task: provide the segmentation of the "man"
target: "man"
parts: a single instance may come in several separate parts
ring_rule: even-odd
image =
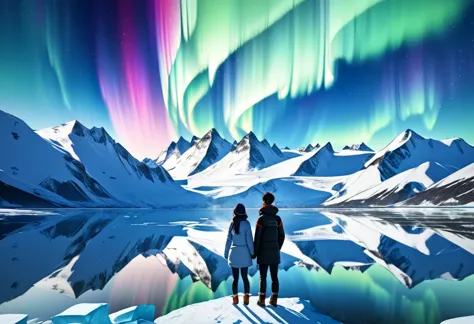
[[[285,235],[281,219],[277,214],[279,209],[272,205],[275,199],[273,194],[267,192],[262,196],[263,206],[259,211],[260,215],[256,225],[254,242],[255,252],[254,257],[257,257],[257,263],[259,264],[260,276],[260,283],[259,298],[257,304],[262,307],[265,307],[266,283],[268,269],[270,269],[272,284],[272,294],[269,303],[273,306],[277,306],[277,301],[279,289],[278,272],[278,268],[280,261],[280,253],[285,237]]]

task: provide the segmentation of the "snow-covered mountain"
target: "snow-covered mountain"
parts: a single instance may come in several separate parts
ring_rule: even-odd
[[[195,176],[200,179],[205,178],[222,179],[231,178],[235,175],[256,171],[281,162],[286,159],[285,155],[279,150],[277,151],[264,139],[261,143],[252,131],[242,138],[235,148],[231,151],[222,159],[211,166],[204,172],[201,173]]]
[[[190,144],[191,144],[191,146],[195,144],[196,142],[200,140],[200,138],[196,136],[192,136]]]
[[[341,196],[335,198],[327,203],[328,206],[335,205],[339,207],[379,206],[385,206],[394,204],[407,199],[423,191],[434,183],[448,176],[452,172],[439,164],[431,162],[426,162],[417,167],[398,174],[382,182],[379,182],[380,174],[377,169],[372,168],[364,170],[365,174],[352,183],[350,189],[353,194],[342,191]],[[357,186],[365,184],[366,188],[362,187]]]
[[[180,137],[177,142],[173,142],[169,145],[167,149],[163,150],[159,155],[154,161],[156,164],[161,165],[165,168],[175,165],[178,158],[191,147],[191,143],[186,140],[182,137]]]
[[[463,140],[458,138],[439,141],[431,139],[427,139],[419,135],[412,130],[408,129],[395,138],[389,145],[374,155],[370,160],[365,163],[366,168],[372,165],[379,167],[382,181],[388,179],[402,172],[416,167],[425,162],[435,162],[446,168],[456,170],[466,166],[474,161],[474,148],[468,144]]]
[[[413,197],[400,204],[404,205],[450,206],[464,205],[469,206],[474,206],[474,163],[471,164],[448,176],[430,187],[425,191],[419,193]]]
[[[358,171],[363,167],[365,162],[373,156],[373,154],[369,152],[365,152],[353,151],[336,153],[333,148],[330,142],[325,145],[310,152],[310,157],[306,159],[292,175],[299,176],[335,176],[348,175]]]
[[[270,190],[284,197],[280,202],[285,207],[350,206],[379,206],[394,205],[418,195],[436,182],[474,162],[474,148],[461,139],[436,140],[423,138],[411,130],[404,131],[382,150],[375,153],[364,143],[348,146],[336,153],[330,142],[323,146],[310,144],[299,150],[280,149],[276,143],[272,145],[265,139],[259,140],[251,131],[238,142],[231,144],[212,129],[200,139],[194,136],[190,142],[182,138],[170,144],[156,160],[146,159],[141,162],[137,160],[102,128],[86,128],[78,120],[35,132],[19,119],[1,111],[0,120],[3,124],[1,150],[9,153],[0,157],[0,204],[7,207],[24,206],[49,207],[59,206],[72,207],[150,207],[193,206],[228,206],[240,199],[253,206],[264,190]],[[456,205],[472,201],[468,190],[462,195],[464,188],[469,188],[464,182],[454,181],[453,186],[459,187],[458,198],[448,196],[455,191],[447,190],[439,204]],[[472,169],[466,169],[463,179],[470,179]],[[35,152],[34,162],[30,157],[31,151]]]
[[[320,148],[320,144],[316,144],[314,147],[312,144],[309,144],[305,147],[301,147],[298,151],[302,153],[308,153],[314,150],[315,149]]]
[[[391,205],[407,199],[450,174],[474,161],[474,148],[461,139],[451,139],[439,141],[431,139],[425,139],[411,130],[406,130],[396,137],[387,147],[376,153],[365,165],[364,169],[351,175],[341,186],[340,191],[322,205],[327,206]]]
[[[44,206],[50,203],[54,205],[71,207],[90,206],[121,206],[120,202],[115,199],[108,190],[93,178],[81,161],[60,146],[47,142],[37,134],[21,120],[0,110],[0,137],[1,149],[4,153],[0,155],[0,182],[2,189],[0,201],[6,205],[37,205]]]
[[[363,142],[360,144],[354,144],[349,146],[349,145],[346,146],[342,149],[345,150],[364,151],[367,152],[374,152],[373,150],[364,143]]]
[[[227,141],[221,137],[215,129],[212,129],[198,140],[183,154],[176,160],[174,164],[169,163],[165,166],[173,178],[174,179],[184,179],[191,175],[193,175],[203,171],[210,166],[221,160],[228,152],[229,154],[232,145]]]
[[[188,206],[195,205],[202,201],[202,197],[187,191],[177,184],[173,180],[164,168],[157,165],[154,169],[134,158],[124,147],[114,141],[104,129],[95,127],[88,129],[77,121],[73,121],[56,127],[41,130],[36,132],[50,142],[52,146],[68,152],[75,160],[84,164],[88,173],[96,180],[115,198],[127,206],[144,207],[165,207],[181,205],[184,201]]]

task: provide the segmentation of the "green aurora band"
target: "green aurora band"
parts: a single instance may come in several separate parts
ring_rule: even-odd
[[[363,141],[377,151],[409,127],[424,136],[438,139],[460,137],[474,144],[474,136],[469,121],[473,119],[474,87],[474,2],[469,0],[128,0],[115,1],[95,0],[0,1],[0,42],[4,45],[0,51],[0,109],[19,117],[36,129],[54,126],[75,119],[88,126],[104,127],[137,158],[156,157],[162,149],[181,136],[202,135],[214,127],[228,141],[238,140],[250,129],[260,138],[291,148],[330,141],[336,149]]]
[[[181,1],[183,37],[169,76],[169,88],[166,102],[171,120],[177,129],[184,126],[190,133],[202,135],[213,125],[219,125],[223,122],[234,139],[239,140],[242,134],[239,130],[248,131],[256,129],[263,121],[252,114],[253,107],[264,99],[276,94],[280,101],[306,96],[323,88],[328,89],[337,81],[336,61],[341,60],[355,64],[381,56],[406,44],[415,44],[427,36],[439,34],[454,21],[459,18],[466,5],[465,1],[358,0],[254,1]],[[404,98],[400,113],[402,122],[412,116],[421,115],[427,129],[432,130],[437,118],[439,105],[434,86],[422,77]],[[345,139],[355,137],[368,142],[377,131],[387,126],[398,112],[389,105],[373,108],[368,120],[357,121],[356,127],[341,134]],[[216,72],[234,52],[238,56],[234,74],[224,78],[220,102],[197,111],[198,102],[214,87]],[[306,139],[314,143],[320,135],[317,131]],[[221,120],[215,118],[215,109],[222,109]],[[260,135],[264,135],[272,124],[267,122],[268,127],[263,127]],[[274,111],[275,115],[286,113],[281,111]],[[290,104],[286,109],[293,109]]]

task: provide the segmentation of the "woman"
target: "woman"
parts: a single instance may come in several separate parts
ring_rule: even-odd
[[[254,247],[251,228],[250,224],[247,220],[245,205],[238,203],[234,209],[233,215],[233,219],[230,225],[227,238],[224,256],[228,261],[230,267],[232,268],[233,280],[232,288],[233,292],[233,304],[238,304],[238,290],[239,268],[244,285],[244,304],[248,306],[249,302],[250,285],[248,278],[248,269],[252,264],[252,256],[254,253]]]

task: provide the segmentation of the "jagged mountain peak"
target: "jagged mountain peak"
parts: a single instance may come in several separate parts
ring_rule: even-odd
[[[374,152],[372,149],[363,142],[359,144],[346,145],[343,149],[344,150],[361,151]]]
[[[158,157],[152,162],[146,163],[151,167],[155,168],[155,165],[162,165],[166,168],[169,163],[173,164],[179,157],[192,147],[192,144],[185,139],[181,136],[176,142],[172,141],[166,149],[162,150]]]
[[[407,140],[423,140],[427,139],[425,138],[414,131],[415,130],[409,129],[404,130],[399,136],[399,139],[401,136],[402,140],[402,141]]]
[[[202,174],[203,177],[213,177],[217,178],[221,176],[228,176],[231,174],[235,174],[256,171],[283,161],[286,158],[276,145],[272,147],[267,140],[259,141],[255,134],[252,132],[248,132],[238,143],[234,142],[232,150],[223,159],[216,163]]]
[[[441,140],[441,142],[448,146],[457,145],[458,147],[458,148],[462,149],[462,147],[471,148],[473,148],[473,146],[468,143],[463,139],[458,137],[454,138],[452,138]]]
[[[208,132],[207,134],[209,134],[213,136],[217,136],[221,137],[219,133],[215,128],[211,128]]]
[[[73,133],[79,136],[85,136],[85,134],[89,133],[90,130],[85,126],[77,120],[72,120],[70,121],[65,123],[51,128],[51,129],[58,130],[63,128],[67,129],[69,133]]]
[[[374,153],[368,152],[363,152],[360,154],[351,154],[351,155],[335,153],[332,144],[329,142],[319,148],[315,149],[309,153],[301,155],[301,158],[305,158],[299,165],[295,172],[291,175],[298,176],[320,176],[327,177],[349,175],[360,170],[364,166],[364,162]]]
[[[213,128],[209,130],[203,137],[196,141],[196,145],[198,143],[206,142],[215,139],[223,139],[220,135],[218,131],[214,128]]]
[[[260,142],[257,137],[253,131],[251,131],[247,133],[242,139],[242,140],[247,139],[245,140],[256,141]]]
[[[45,138],[62,138],[63,140],[73,135],[80,137],[87,137],[98,143],[105,144],[109,142],[113,145],[115,141],[106,130],[104,127],[93,127],[89,129],[77,120],[73,120],[51,128],[47,128],[37,131],[39,135]]]
[[[322,147],[321,148],[318,143],[318,148],[320,147],[320,150],[318,151],[326,150],[330,152],[330,153],[334,153],[335,152],[331,143],[332,142],[328,142]]]
[[[79,127],[85,127],[80,121],[76,120],[71,120],[55,127],[67,127],[65,126],[73,127],[77,125]]]
[[[307,153],[313,151],[315,147],[311,144],[309,144],[305,147],[302,147],[298,150],[303,153]]]
[[[96,128],[98,127],[92,127],[89,132],[92,137],[94,137],[95,140],[101,143],[105,143],[107,140],[111,142],[111,143],[115,143],[115,142],[105,129],[104,127]]]
[[[150,166],[151,163],[141,162],[134,157],[124,146],[114,140],[107,132],[104,127],[92,127],[90,130],[78,121],[76,120],[51,128],[46,129],[36,132],[42,137],[52,141],[53,145],[58,146],[65,150],[75,159],[89,166],[88,170],[94,177],[98,179],[107,186],[111,180],[116,183],[128,176],[148,179],[151,183],[160,182],[172,182],[171,178],[166,171],[157,165]],[[101,148],[95,146],[97,144],[109,146],[115,153],[108,155],[112,151],[106,150],[107,154],[101,153],[96,157]],[[107,168],[99,170],[98,167],[102,163],[107,164]],[[117,156],[120,161],[117,161]]]
[[[199,141],[200,138],[196,136],[193,135],[191,139],[191,145],[195,144],[198,140]]]
[[[401,133],[388,145],[383,149],[379,151],[369,160],[365,163],[365,167],[376,166],[380,172],[380,178],[384,181],[404,171],[414,168],[423,163],[428,161],[438,163],[442,165],[449,165],[457,168],[461,168],[467,165],[474,157],[474,147],[467,145],[463,145],[461,141],[449,140],[442,141],[425,138],[410,129],[408,129]]]
[[[163,164],[165,167],[175,179],[183,179],[187,177],[201,172],[211,165],[215,163],[229,153],[232,145],[227,140],[223,139],[215,128],[211,128],[202,138],[193,137],[192,141],[193,143],[191,147],[172,163]]]
[[[234,140],[231,147],[231,151],[235,150],[236,146],[237,148],[238,142],[235,140]]]
[[[191,147],[191,143],[189,142],[181,136],[176,143],[176,147],[182,155],[185,151]]]
[[[274,143],[271,148],[272,148],[272,149],[277,155],[282,156],[283,156],[283,154],[279,147],[275,144],[277,143]]]
[[[190,143],[186,140],[185,140],[181,135],[176,142],[176,144],[186,143]]]
[[[245,136],[241,138],[241,140],[237,142],[234,150],[240,151],[244,149],[244,150],[249,148],[247,146],[251,143],[253,143],[257,142],[260,144],[261,144],[253,132],[250,132],[245,135]]]
[[[259,140],[255,134],[251,131],[248,133],[238,142],[234,151],[238,153],[244,151],[248,150],[251,148],[261,147],[265,147],[264,141],[268,144],[268,148],[271,148],[267,141],[265,140],[261,142]]]
[[[264,138],[261,142],[262,144],[266,146],[271,147],[271,146],[267,140],[265,139]]]

